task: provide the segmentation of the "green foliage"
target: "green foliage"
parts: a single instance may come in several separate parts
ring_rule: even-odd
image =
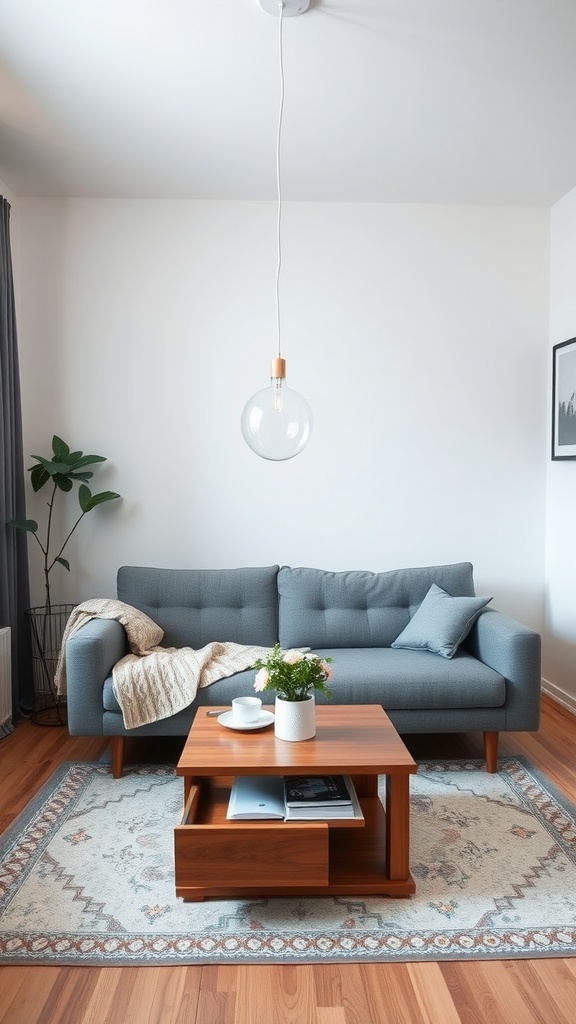
[[[52,457],[47,459],[41,456],[34,455],[35,464],[29,468],[31,484],[35,493],[39,491],[48,483],[52,484],[51,494],[47,503],[48,513],[44,540],[39,537],[39,524],[33,519],[14,519],[9,521],[7,525],[23,530],[33,535],[43,554],[44,561],[43,565],[47,610],[51,607],[50,573],[57,563],[70,572],[70,563],[61,555],[82,518],[93,509],[102,504],[121,497],[117,492],[105,491],[93,494],[85,484],[93,477],[93,472],[85,467],[105,462],[107,458],[97,455],[85,455],[80,451],[71,451],[70,447],[59,437],[54,435],[52,439]],[[52,556],[51,546],[52,519],[55,499],[58,491],[69,493],[78,484],[78,498],[80,514],[56,555]]]
[[[306,700],[313,690],[324,692],[329,699],[332,695],[324,683],[333,675],[329,665],[331,658],[322,659],[316,654],[292,650],[284,652],[277,643],[266,659],[259,659],[254,663],[258,671],[254,684],[255,690],[262,691],[270,689],[277,691],[278,696],[289,701],[299,701]]]

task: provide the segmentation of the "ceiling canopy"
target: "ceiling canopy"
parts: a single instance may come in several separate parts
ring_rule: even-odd
[[[354,0],[313,0],[303,16],[286,19],[284,30],[285,104],[283,134],[283,190],[285,200],[550,205],[576,185],[576,4],[571,0]],[[262,200],[275,198],[275,137],[278,100],[277,21],[255,0],[3,0],[0,15],[0,178],[17,196],[154,197]]]

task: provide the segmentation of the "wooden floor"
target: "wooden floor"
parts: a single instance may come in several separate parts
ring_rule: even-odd
[[[306,966],[234,966],[119,968],[4,967],[0,969],[0,1024],[289,1024],[488,1024],[572,1024],[576,1019],[576,960],[541,959],[463,963],[310,965]],[[24,723],[0,743],[0,830],[5,829],[62,760],[96,760],[105,748],[103,740],[70,738],[65,728],[45,728]],[[576,717],[545,697],[539,734],[510,734],[501,739],[500,754],[525,754],[567,797],[576,802]],[[460,736],[407,738],[414,757],[482,757],[481,736]],[[147,760],[153,740],[128,744],[128,759]]]

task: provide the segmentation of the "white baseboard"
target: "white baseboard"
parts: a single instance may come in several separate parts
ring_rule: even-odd
[[[576,715],[576,697],[563,691],[560,687],[542,678],[542,690],[555,701]]]

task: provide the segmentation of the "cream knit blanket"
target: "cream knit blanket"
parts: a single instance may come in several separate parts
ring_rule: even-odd
[[[87,622],[95,618],[115,619],[125,626],[130,652],[113,666],[113,683],[115,695],[122,711],[125,728],[134,728],[170,717],[191,704],[199,690],[216,681],[252,667],[257,659],[269,655],[271,648],[238,644],[231,642],[211,642],[201,649],[183,648],[165,648],[158,645],[164,634],[161,628],[142,612],[120,601],[109,599],[98,599],[85,602],[75,608],[69,619],[65,630],[55,677],[55,683],[58,694],[66,693],[66,641]]]

